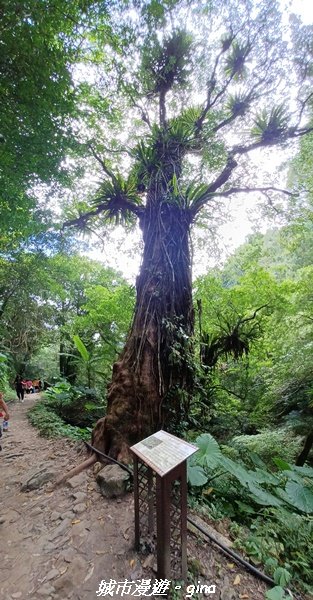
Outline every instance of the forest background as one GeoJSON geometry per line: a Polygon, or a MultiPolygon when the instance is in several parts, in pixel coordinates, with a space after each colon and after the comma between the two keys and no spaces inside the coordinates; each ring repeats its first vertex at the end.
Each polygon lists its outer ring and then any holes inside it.
{"type": "MultiPolygon", "coordinates": [[[[312,281],[313,277],[312,208],[312,91],[313,28],[291,13],[281,21],[281,8],[271,3],[228,3],[228,28],[205,31],[223,5],[169,1],[124,3],[125,18],[120,18],[121,2],[24,1],[15,6],[1,2],[1,97],[3,109],[0,116],[1,187],[0,322],[1,341],[0,378],[7,399],[14,401],[13,381],[16,373],[44,380],[52,385],[29,416],[43,434],[89,439],[95,424],[106,412],[113,364],[127,346],[134,311],[138,316],[138,290],[125,275],[125,240],[119,239],[122,249],[120,270],[89,257],[92,243],[107,250],[116,224],[132,232],[152,186],[160,186],[159,167],[169,147],[162,155],[155,153],[164,131],[190,160],[163,171],[167,189],[158,187],[168,206],[195,213],[194,261],[212,265],[195,278],[192,291],[193,323],[166,312],[162,321],[165,350],[160,356],[170,371],[160,370],[157,386],[162,382],[162,424],[171,431],[198,444],[200,451],[189,465],[189,505],[212,521],[222,521],[240,549],[275,578],[276,587],[268,593],[269,600],[283,599],[286,584],[310,594],[312,553],[313,469],[312,281]],[[259,205],[263,229],[250,235],[227,259],[218,260],[221,239],[219,227],[226,221],[230,194],[244,194],[244,201],[259,205]],[[241,24],[244,8],[249,16],[249,42],[242,43],[241,24]],[[258,56],[252,53],[253,40],[261,31],[263,36],[258,56]],[[234,161],[234,151],[244,158],[233,180],[234,161]],[[191,21],[200,17],[207,20],[196,33],[191,21]],[[275,87],[268,60],[277,78],[275,87]],[[191,96],[195,102],[183,112],[191,96]],[[196,83],[196,97],[189,94],[196,83]],[[210,59],[210,77],[205,69],[210,59]],[[270,225],[264,234],[264,220],[270,225]]],[[[126,433],[121,429],[115,446],[126,433]]]]}

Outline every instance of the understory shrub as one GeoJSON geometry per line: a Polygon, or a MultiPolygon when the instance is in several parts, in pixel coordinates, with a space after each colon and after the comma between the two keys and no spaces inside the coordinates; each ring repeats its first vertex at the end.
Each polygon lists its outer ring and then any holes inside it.
{"type": "Polygon", "coordinates": [[[275,583],[284,587],[292,577],[293,583],[297,583],[308,592],[313,592],[313,575],[312,571],[313,557],[313,517],[295,514],[279,509],[269,508],[263,509],[248,529],[232,524],[231,531],[235,540],[235,546],[244,551],[255,564],[264,564],[265,571],[275,579],[275,583]]]}
{"type": "Polygon", "coordinates": [[[42,436],[47,437],[67,437],[73,439],[83,439],[90,440],[90,428],[81,428],[72,426],[65,423],[45,402],[45,400],[41,400],[36,403],[35,406],[28,411],[28,417],[32,425],[37,428],[42,436]]]}
{"type": "Polygon", "coordinates": [[[73,386],[68,383],[62,381],[47,390],[44,395],[45,405],[57,414],[66,423],[75,427],[92,427],[98,419],[102,417],[104,413],[104,403],[99,400],[94,389],[78,386],[73,386]]]}
{"type": "Polygon", "coordinates": [[[100,404],[93,389],[72,386],[66,382],[59,382],[54,387],[50,388],[43,394],[43,398],[29,411],[28,415],[32,424],[38,428],[41,434],[47,437],[69,437],[75,439],[89,439],[91,430],[96,421],[103,416],[104,410],[104,405],[100,404]]]}
{"type": "Polygon", "coordinates": [[[241,435],[233,438],[230,445],[239,452],[243,459],[249,460],[249,456],[251,452],[256,454],[267,464],[271,464],[272,458],[275,457],[281,458],[288,462],[293,463],[301,450],[302,444],[302,437],[294,435],[290,428],[283,428],[273,431],[268,430],[255,435],[241,435]]]}
{"type": "Polygon", "coordinates": [[[287,462],[279,457],[271,456],[273,467],[271,471],[261,458],[253,452],[245,451],[244,456],[249,458],[246,463],[234,453],[225,452],[225,447],[220,447],[216,440],[209,434],[202,434],[194,441],[199,449],[188,461],[188,480],[192,506],[202,504],[202,515],[207,506],[207,516],[214,519],[229,518],[233,521],[232,530],[243,549],[257,563],[263,563],[275,580],[276,586],[267,598],[284,598],[283,589],[290,580],[306,589],[313,583],[309,565],[312,560],[312,545],[307,549],[311,542],[313,531],[313,468],[309,466],[298,467],[287,462]]]}

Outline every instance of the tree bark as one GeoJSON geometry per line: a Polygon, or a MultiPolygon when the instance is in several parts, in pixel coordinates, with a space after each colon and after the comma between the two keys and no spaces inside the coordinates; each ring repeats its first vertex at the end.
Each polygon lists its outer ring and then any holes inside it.
{"type": "Polygon", "coordinates": [[[297,457],[296,462],[296,466],[303,466],[305,463],[307,459],[311,449],[313,445],[313,429],[312,429],[305,439],[304,446],[299,456],[297,457]]]}
{"type": "Polygon", "coordinates": [[[189,244],[190,216],[188,210],[166,200],[164,189],[155,187],[149,191],[145,213],[141,223],[144,245],[142,266],[136,283],[137,297],[132,327],[122,354],[114,365],[112,379],[108,392],[108,406],[107,415],[97,423],[92,435],[92,445],[101,451],[121,460],[128,461],[128,447],[162,427],[171,430],[181,422],[188,407],[188,393],[192,387],[193,373],[190,359],[194,319],[192,300],[191,264],[189,244]]]}

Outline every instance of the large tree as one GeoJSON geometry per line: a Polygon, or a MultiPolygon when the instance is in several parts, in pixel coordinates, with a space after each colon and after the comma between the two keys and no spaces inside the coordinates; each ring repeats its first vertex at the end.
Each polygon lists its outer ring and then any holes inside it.
{"type": "Polygon", "coordinates": [[[97,196],[90,209],[69,220],[68,224],[84,227],[90,220],[101,222],[108,218],[139,220],[144,245],[141,269],[136,283],[137,297],[133,322],[124,350],[113,367],[112,381],[109,387],[107,416],[97,423],[93,433],[93,442],[97,449],[126,460],[129,446],[162,426],[172,430],[184,419],[193,389],[192,339],[194,323],[191,283],[191,266],[190,233],[203,212],[215,206],[217,199],[241,192],[259,191],[269,194],[276,191],[273,182],[259,183],[258,174],[249,172],[249,153],[286,144],[305,134],[310,128],[303,125],[307,97],[296,82],[299,71],[288,43],[284,39],[279,12],[275,2],[246,2],[209,5],[205,3],[140,3],[125,15],[133,30],[122,56],[116,56],[116,70],[105,77],[105,89],[113,91],[130,120],[124,125],[124,137],[112,138],[106,130],[103,138],[91,139],[89,147],[104,176],[97,196]],[[125,145],[127,127],[130,135],[125,145]]]}

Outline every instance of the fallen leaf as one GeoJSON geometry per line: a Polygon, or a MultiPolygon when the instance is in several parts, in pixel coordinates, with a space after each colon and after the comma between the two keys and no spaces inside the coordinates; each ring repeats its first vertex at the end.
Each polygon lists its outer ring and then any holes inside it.
{"type": "Polygon", "coordinates": [[[240,594],[239,597],[241,600],[249,600],[249,595],[247,594],[240,594]]]}
{"type": "Polygon", "coordinates": [[[84,577],[84,582],[87,582],[91,577],[93,573],[94,569],[94,565],[91,565],[91,566],[85,578],[84,577]]]}
{"type": "Polygon", "coordinates": [[[150,554],[150,555],[146,557],[143,563],[143,567],[146,568],[152,568],[153,564],[155,560],[155,558],[153,554],[150,554]]]}
{"type": "Polygon", "coordinates": [[[106,554],[106,551],[96,551],[96,555],[102,555],[106,554]]]}
{"type": "Polygon", "coordinates": [[[235,564],[233,563],[227,563],[227,567],[231,569],[233,569],[235,566],[235,564]]]}
{"type": "Polygon", "coordinates": [[[136,560],[135,559],[131,559],[129,563],[132,568],[136,563],[136,560]]]}
{"type": "Polygon", "coordinates": [[[82,521],[79,519],[75,519],[73,520],[72,520],[71,524],[72,522],[72,526],[73,525],[80,523],[82,521]]]}
{"type": "Polygon", "coordinates": [[[211,488],[208,488],[202,492],[204,495],[210,495],[212,492],[214,488],[213,487],[209,487],[211,488]]]}
{"type": "Polygon", "coordinates": [[[240,577],[241,576],[237,574],[234,580],[233,585],[239,585],[241,580],[240,577]]]}

